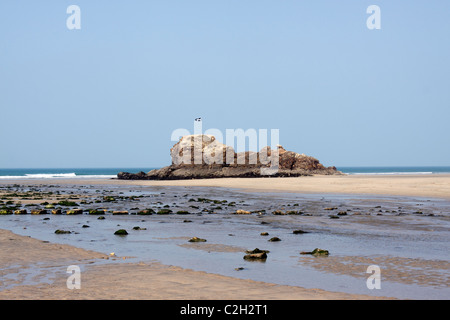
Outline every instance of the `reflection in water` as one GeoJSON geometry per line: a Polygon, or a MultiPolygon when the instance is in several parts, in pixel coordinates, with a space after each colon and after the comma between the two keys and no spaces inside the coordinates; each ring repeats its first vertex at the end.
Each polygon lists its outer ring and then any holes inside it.
{"type": "Polygon", "coordinates": [[[30,210],[30,204],[52,203],[63,197],[79,204],[78,208],[106,210],[104,221],[93,215],[0,215],[1,227],[19,234],[53,242],[63,243],[108,254],[113,252],[119,257],[135,257],[126,261],[159,261],[165,264],[247,279],[336,291],[408,298],[445,298],[449,296],[449,278],[450,202],[436,199],[416,199],[404,197],[296,194],[292,193],[251,193],[222,188],[164,187],[135,186],[131,187],[113,186],[83,186],[20,186],[8,189],[0,188],[1,194],[15,194],[13,202],[21,201],[21,207],[30,210]],[[372,264],[379,265],[382,273],[382,290],[367,290],[365,269],[372,264]],[[244,252],[256,248],[270,251],[264,264],[243,260],[244,252]],[[300,251],[311,251],[316,248],[329,250],[330,256],[321,258],[300,255],[300,251]],[[170,209],[172,214],[137,215],[143,209],[170,209]],[[117,236],[113,233],[120,228],[128,231],[127,236],[117,236]],[[193,236],[208,240],[201,243],[188,243],[193,236]],[[54,234],[55,229],[70,230],[71,234],[54,234]],[[113,215],[112,211],[129,211],[128,215],[113,215]],[[31,193],[43,196],[38,200],[32,201],[31,193]],[[21,192],[30,195],[30,199],[18,198],[21,192]],[[282,241],[274,242],[267,241],[276,236],[282,241]],[[235,214],[238,209],[251,214],[235,214]],[[302,229],[305,233],[293,233],[302,229]]]}

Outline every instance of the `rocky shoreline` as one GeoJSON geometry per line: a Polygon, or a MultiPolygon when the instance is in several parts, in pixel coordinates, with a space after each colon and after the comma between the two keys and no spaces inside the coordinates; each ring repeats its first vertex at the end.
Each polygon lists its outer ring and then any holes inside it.
{"type": "Polygon", "coordinates": [[[192,135],[182,137],[171,149],[172,164],[162,168],[153,170],[147,173],[143,172],[134,173],[124,172],[118,173],[117,178],[123,180],[170,180],[193,179],[258,177],[293,177],[318,175],[337,175],[342,173],[333,166],[325,167],[317,159],[307,155],[285,150],[282,146],[278,146],[276,151],[267,146],[259,152],[253,152],[249,151],[236,153],[232,148],[217,141],[213,135],[192,135]]]}

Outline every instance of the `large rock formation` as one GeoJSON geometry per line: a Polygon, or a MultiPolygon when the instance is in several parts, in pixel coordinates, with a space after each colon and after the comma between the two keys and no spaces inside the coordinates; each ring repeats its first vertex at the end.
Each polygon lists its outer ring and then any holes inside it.
{"type": "Polygon", "coordinates": [[[306,176],[316,174],[342,174],[334,167],[324,167],[316,158],[286,150],[282,146],[278,146],[277,150],[273,150],[268,146],[263,148],[258,152],[249,151],[236,153],[233,148],[218,142],[213,135],[189,135],[181,138],[170,150],[172,161],[171,165],[145,173],[144,172],[134,173],[122,172],[118,173],[118,179],[133,180],[159,180],[234,177],[295,176],[306,176]]]}

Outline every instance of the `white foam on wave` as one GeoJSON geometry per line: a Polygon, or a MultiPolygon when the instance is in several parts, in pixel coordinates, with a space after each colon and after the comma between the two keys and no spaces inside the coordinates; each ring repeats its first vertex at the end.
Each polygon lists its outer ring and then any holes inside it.
{"type": "Polygon", "coordinates": [[[50,178],[71,178],[76,177],[76,174],[74,173],[51,173],[49,174],[25,174],[25,177],[28,178],[37,178],[41,179],[50,178]]]}
{"type": "Polygon", "coordinates": [[[359,172],[357,173],[347,173],[350,175],[411,175],[428,174],[433,174],[433,172],[371,172],[369,173],[359,172]]]}
{"type": "Polygon", "coordinates": [[[76,173],[46,173],[44,174],[26,174],[23,176],[0,176],[0,179],[6,179],[10,180],[23,179],[108,179],[118,177],[115,175],[76,175],[76,173]]]}
{"type": "Polygon", "coordinates": [[[117,178],[117,175],[79,175],[81,176],[76,176],[76,178],[85,179],[106,179],[117,178]]]}

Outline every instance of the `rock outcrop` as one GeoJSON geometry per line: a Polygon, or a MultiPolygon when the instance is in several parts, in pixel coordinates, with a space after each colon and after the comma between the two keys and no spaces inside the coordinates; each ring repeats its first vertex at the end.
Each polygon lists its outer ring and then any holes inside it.
{"type": "Polygon", "coordinates": [[[118,173],[118,179],[129,180],[165,180],[211,178],[232,177],[260,177],[271,176],[282,177],[309,176],[315,174],[322,174],[326,175],[341,174],[335,167],[324,167],[316,158],[286,150],[282,146],[278,146],[277,150],[273,150],[268,146],[263,148],[258,152],[249,151],[236,153],[233,148],[218,142],[213,135],[189,135],[181,138],[170,150],[172,164],[163,168],[153,170],[147,173],[143,172],[134,173],[122,172],[118,173]]]}

